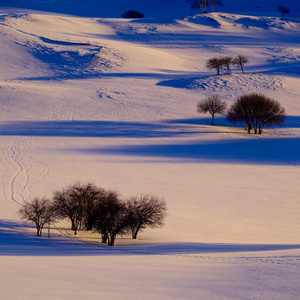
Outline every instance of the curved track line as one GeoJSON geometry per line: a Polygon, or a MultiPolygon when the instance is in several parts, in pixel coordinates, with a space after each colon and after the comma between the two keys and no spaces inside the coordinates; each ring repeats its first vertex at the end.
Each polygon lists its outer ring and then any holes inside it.
{"type": "Polygon", "coordinates": [[[17,205],[21,205],[32,197],[32,187],[44,179],[49,174],[49,168],[45,163],[35,158],[28,154],[30,145],[33,139],[32,137],[23,137],[21,138],[16,138],[4,149],[3,154],[5,160],[4,169],[5,169],[1,182],[4,196],[7,201],[17,205]]]}

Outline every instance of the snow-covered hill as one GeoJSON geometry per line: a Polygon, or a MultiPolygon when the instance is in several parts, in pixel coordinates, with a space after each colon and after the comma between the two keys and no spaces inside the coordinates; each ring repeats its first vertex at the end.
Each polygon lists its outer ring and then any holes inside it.
{"type": "Polygon", "coordinates": [[[1,155],[0,214],[0,268],[5,277],[0,283],[1,295],[6,299],[83,299],[107,298],[112,299],[294,299],[299,295],[300,172],[300,158],[300,77],[299,2],[285,1],[292,11],[283,21],[277,10],[278,1],[237,1],[223,0],[225,6],[216,8],[219,12],[203,15],[191,10],[183,0],[139,1],[79,1],[7,1],[3,0],[0,9],[0,151],[1,155]],[[69,233],[65,224],[58,224],[52,238],[35,239],[32,226],[21,224],[17,211],[21,205],[35,196],[51,196],[54,191],[77,181],[91,181],[104,188],[117,189],[123,196],[151,192],[165,198],[168,204],[168,216],[164,229],[145,230],[136,242],[125,237],[117,239],[117,246],[112,250],[98,243],[98,235],[87,236],[82,231],[77,239],[69,233]],[[197,101],[216,93],[230,105],[239,95],[252,92],[259,92],[279,100],[288,115],[284,126],[266,129],[262,136],[247,135],[242,125],[233,127],[224,117],[216,117],[215,126],[210,126],[210,118],[196,113],[197,101]],[[240,55],[248,56],[250,62],[245,67],[245,74],[235,67],[232,75],[217,75],[205,69],[205,63],[211,56],[240,55]],[[128,8],[143,11],[147,18],[135,20],[118,18],[128,8]]]}

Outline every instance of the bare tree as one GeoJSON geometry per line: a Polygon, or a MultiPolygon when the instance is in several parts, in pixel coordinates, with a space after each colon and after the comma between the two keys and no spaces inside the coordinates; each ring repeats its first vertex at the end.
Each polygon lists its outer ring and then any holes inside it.
{"type": "Polygon", "coordinates": [[[279,125],[277,126],[283,125],[286,116],[285,109],[281,106],[279,102],[273,99],[267,97],[261,94],[254,93],[252,94],[240,96],[229,109],[227,113],[227,118],[229,122],[234,123],[246,123],[247,131],[250,135],[251,129],[254,129],[254,134],[261,134],[264,127],[267,126],[279,125]]]}
{"type": "Polygon", "coordinates": [[[53,200],[55,209],[57,216],[63,219],[65,218],[69,218],[71,222],[71,228],[74,232],[75,236],[82,222],[84,214],[84,205],[82,197],[81,188],[81,183],[77,183],[72,185],[67,188],[54,192],[53,200]]]}
{"type": "Polygon", "coordinates": [[[190,4],[191,8],[194,9],[201,9],[203,13],[207,13],[207,8],[210,4],[212,12],[214,12],[214,5],[218,5],[222,6],[222,0],[186,0],[185,2],[190,4]]]}
{"type": "Polygon", "coordinates": [[[286,14],[290,13],[290,9],[288,7],[284,7],[280,5],[278,7],[278,11],[282,13],[282,19],[284,19],[285,15],[286,14]]]}
{"type": "Polygon", "coordinates": [[[103,190],[103,194],[102,192],[100,198],[99,196],[94,209],[94,216],[93,229],[97,231],[101,234],[102,239],[102,243],[106,244],[108,242],[109,238],[109,223],[111,222],[110,218],[111,217],[105,214],[109,212],[108,208],[110,204],[111,203],[118,202],[119,200],[119,196],[118,192],[109,190],[103,190]]]}
{"type": "Polygon", "coordinates": [[[224,114],[226,109],[226,102],[222,101],[218,95],[212,95],[214,96],[210,96],[201,101],[197,104],[197,112],[202,113],[210,113],[212,117],[212,120],[211,125],[214,125],[214,118],[216,114],[224,114]]]}
{"type": "Polygon", "coordinates": [[[207,8],[209,4],[209,0],[186,0],[185,2],[190,4],[191,8],[194,9],[201,9],[203,13],[207,13],[207,8]]]}
{"type": "Polygon", "coordinates": [[[210,58],[206,63],[206,68],[210,70],[216,69],[215,70],[217,71],[217,75],[221,74],[220,73],[220,69],[224,66],[224,62],[222,58],[218,58],[214,57],[215,58],[210,58]]]}
{"type": "Polygon", "coordinates": [[[24,221],[30,221],[35,224],[37,231],[37,236],[41,236],[42,234],[42,230],[45,224],[48,224],[48,227],[55,219],[55,215],[50,200],[46,198],[35,198],[30,202],[28,202],[24,204],[24,206],[19,209],[19,214],[24,221]]]}
{"type": "Polygon", "coordinates": [[[94,225],[94,229],[99,232],[102,236],[102,242],[107,243],[109,247],[114,245],[117,234],[125,234],[129,230],[128,223],[128,216],[125,203],[120,200],[118,194],[115,192],[109,192],[106,198],[102,199],[102,201],[98,203],[97,212],[97,217],[96,221],[94,225]]]}
{"type": "Polygon", "coordinates": [[[96,209],[97,204],[106,194],[106,190],[96,187],[93,183],[90,183],[86,184],[78,184],[74,186],[73,187],[78,197],[81,198],[83,212],[81,226],[86,230],[92,230],[94,222],[95,222],[96,216],[95,207],[96,209]]]}
{"type": "Polygon", "coordinates": [[[236,65],[240,67],[241,67],[242,73],[244,73],[244,65],[248,63],[249,61],[247,57],[240,55],[237,56],[237,57],[233,59],[232,64],[236,65]]]}
{"type": "Polygon", "coordinates": [[[164,219],[166,215],[166,204],[165,200],[153,195],[149,194],[144,194],[137,196],[133,196],[127,200],[127,205],[128,221],[132,236],[133,239],[136,239],[139,231],[145,229],[146,227],[155,228],[162,227],[164,224],[164,219]]]}
{"type": "Polygon", "coordinates": [[[222,66],[225,66],[227,69],[227,74],[231,74],[231,65],[233,65],[233,58],[229,56],[227,56],[219,59],[223,60],[222,61],[222,66]]]}

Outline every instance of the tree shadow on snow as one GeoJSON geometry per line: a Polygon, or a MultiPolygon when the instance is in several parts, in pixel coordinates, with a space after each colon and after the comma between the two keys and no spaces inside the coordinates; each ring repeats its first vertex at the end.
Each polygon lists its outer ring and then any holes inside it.
{"type": "MultiPolygon", "coordinates": [[[[211,125],[211,118],[209,117],[201,117],[197,118],[177,119],[173,119],[167,120],[165,122],[166,124],[183,125],[183,124],[192,125],[211,125]]],[[[300,116],[286,116],[285,121],[282,127],[280,128],[300,128],[300,116]]],[[[237,124],[233,124],[229,123],[226,119],[226,117],[217,115],[215,119],[215,126],[220,126],[241,127],[241,123],[237,124]]]]}
{"type": "MultiPolygon", "coordinates": [[[[146,138],[171,137],[194,134],[210,133],[219,132],[217,126],[232,127],[241,127],[241,124],[235,125],[229,124],[225,117],[216,116],[215,121],[215,126],[204,127],[208,131],[204,131],[202,125],[211,125],[211,118],[202,116],[198,118],[180,119],[169,119],[158,122],[132,122],[110,121],[92,121],[78,120],[66,121],[10,121],[0,122],[0,136],[37,136],[60,137],[108,137],[115,138],[122,137],[126,138],[142,137],[146,138]],[[198,124],[199,127],[193,126],[198,124]]],[[[300,116],[287,116],[283,128],[300,128],[300,116]]],[[[231,131],[228,128],[228,133],[231,131]]],[[[253,138],[253,135],[248,136],[253,138]]]]}
{"type": "Polygon", "coordinates": [[[228,244],[206,243],[141,243],[122,245],[117,245],[114,247],[110,247],[97,243],[85,243],[76,239],[64,237],[56,235],[50,238],[44,237],[37,237],[32,233],[27,233],[23,230],[27,227],[20,222],[5,220],[0,220],[0,256],[86,256],[131,255],[165,255],[188,254],[230,253],[243,252],[252,252],[284,250],[295,249],[300,249],[300,245],[296,244],[228,244]]]}

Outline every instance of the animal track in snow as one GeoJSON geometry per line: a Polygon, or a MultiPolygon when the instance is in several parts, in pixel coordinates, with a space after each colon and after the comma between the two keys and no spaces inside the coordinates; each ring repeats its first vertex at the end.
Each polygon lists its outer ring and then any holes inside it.
{"type": "Polygon", "coordinates": [[[41,161],[28,154],[29,147],[32,142],[32,137],[19,137],[14,139],[11,143],[6,146],[3,152],[4,162],[4,167],[5,171],[3,172],[1,181],[3,193],[6,200],[15,204],[16,205],[21,205],[32,197],[32,187],[46,177],[49,171],[47,165],[41,161]]]}

